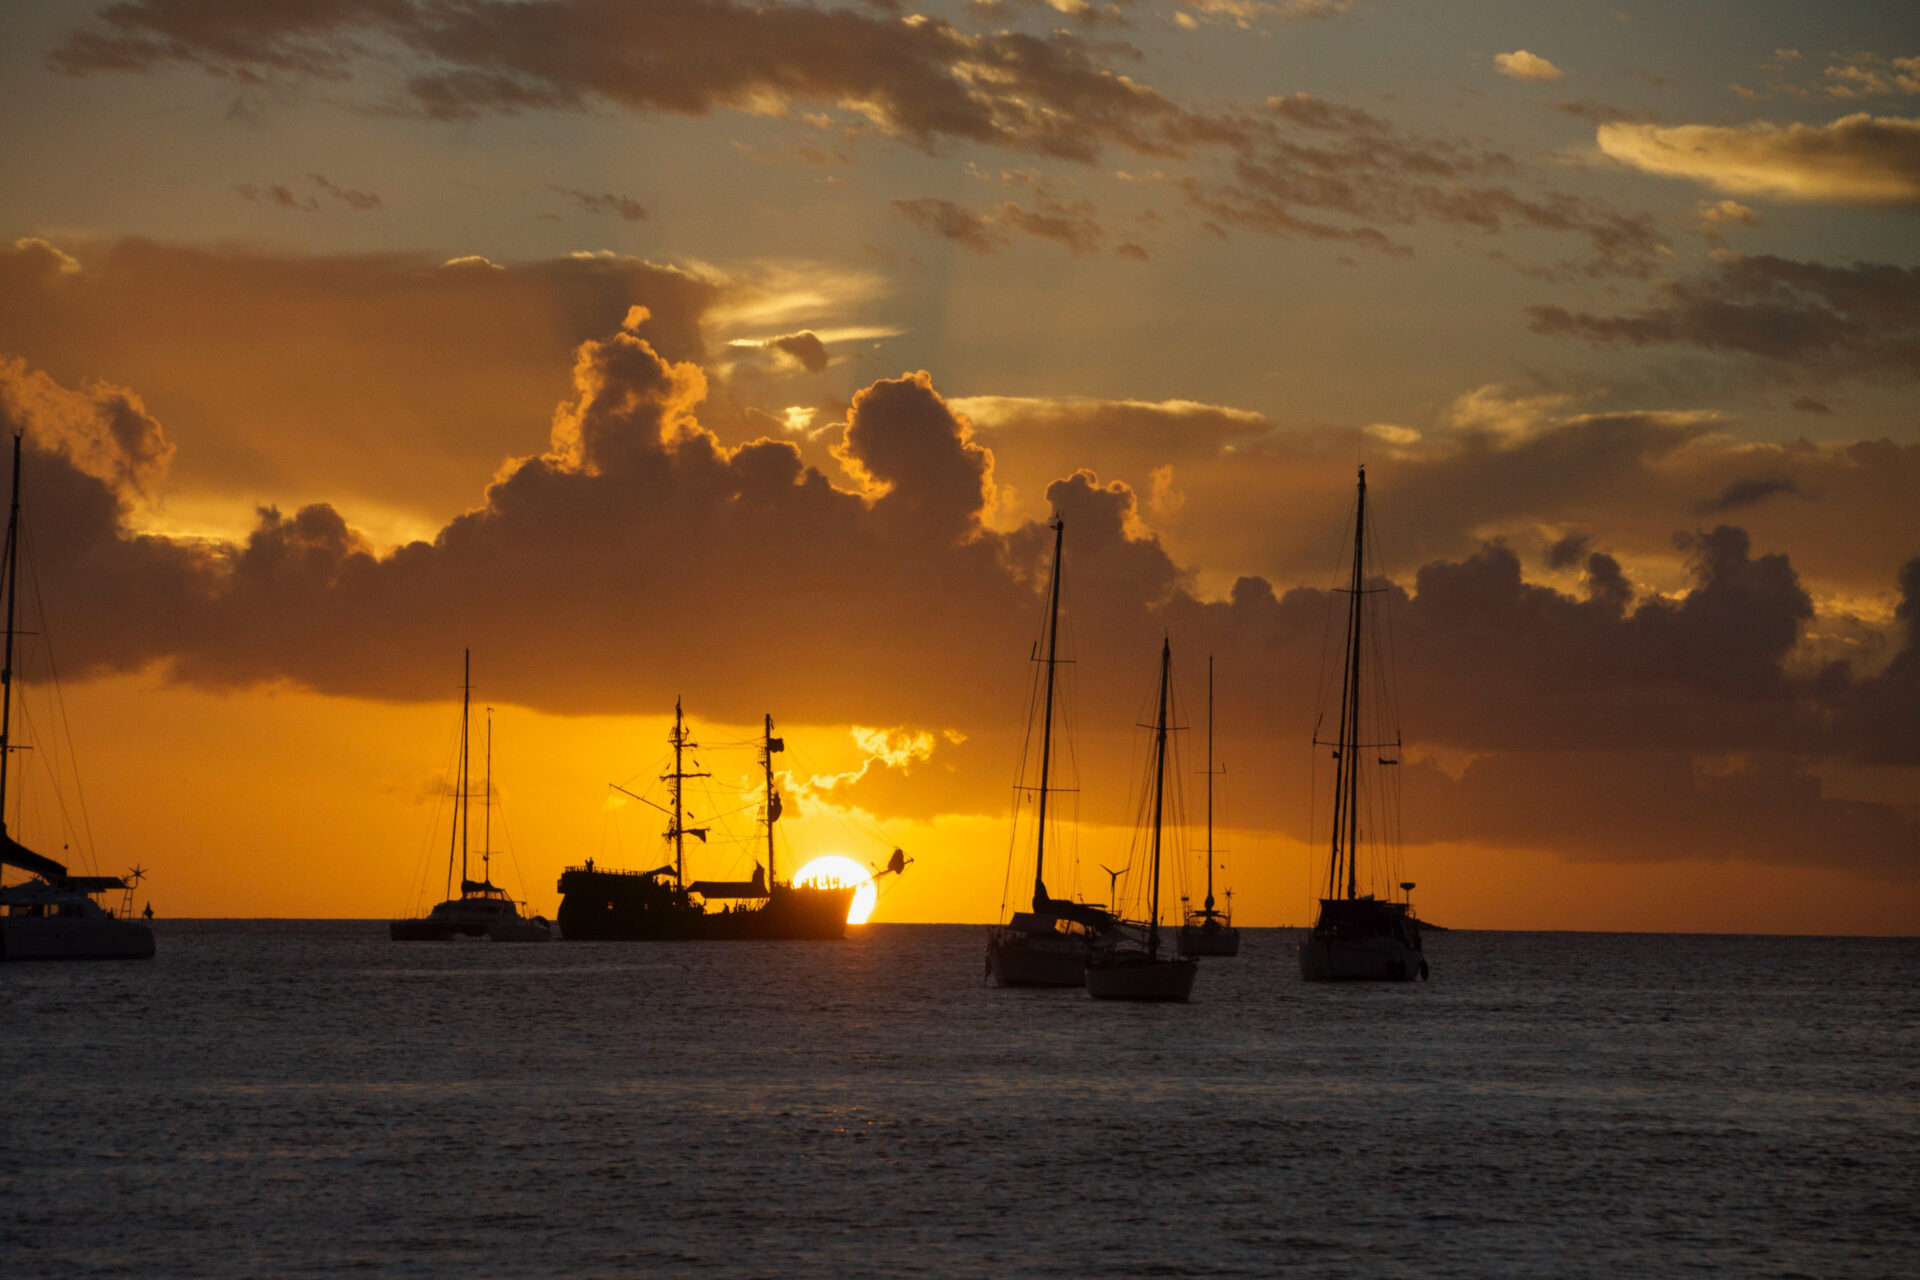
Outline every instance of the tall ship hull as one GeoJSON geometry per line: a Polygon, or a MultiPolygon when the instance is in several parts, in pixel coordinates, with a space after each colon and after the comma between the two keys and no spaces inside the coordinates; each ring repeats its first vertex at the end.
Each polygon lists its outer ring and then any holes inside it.
{"type": "Polygon", "coordinates": [[[735,900],[715,911],[659,874],[578,868],[568,868],[558,881],[562,899],[557,919],[565,939],[599,941],[763,940],[830,941],[844,938],[855,888],[776,884],[763,898],[735,900]]]}
{"type": "Polygon", "coordinates": [[[1209,922],[1202,924],[1186,924],[1181,927],[1177,939],[1177,950],[1180,955],[1192,956],[1234,957],[1238,955],[1241,934],[1237,927],[1209,922]]]}

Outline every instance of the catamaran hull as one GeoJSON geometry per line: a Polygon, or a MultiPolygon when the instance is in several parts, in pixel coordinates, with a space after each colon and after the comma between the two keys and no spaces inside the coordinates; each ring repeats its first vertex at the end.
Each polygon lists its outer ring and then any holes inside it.
{"type": "Polygon", "coordinates": [[[1238,954],[1240,939],[1239,929],[1230,926],[1210,928],[1182,926],[1177,937],[1177,949],[1179,954],[1187,956],[1203,956],[1232,957],[1238,954]]]}
{"type": "Polygon", "coordinates": [[[142,922],[114,919],[99,920],[65,917],[0,917],[0,961],[150,959],[156,953],[152,930],[142,922]]]}
{"type": "Polygon", "coordinates": [[[552,937],[551,928],[543,918],[523,918],[497,920],[487,925],[486,936],[496,942],[541,942],[550,941],[552,937]]]}
{"type": "Polygon", "coordinates": [[[1425,980],[1428,974],[1427,964],[1421,952],[1388,939],[1345,940],[1318,936],[1311,936],[1298,947],[1302,976],[1309,981],[1398,981],[1425,980]]]}
{"type": "Polygon", "coordinates": [[[1198,961],[1192,957],[1164,959],[1123,953],[1091,959],[1086,967],[1085,984],[1092,999],[1152,1002],[1185,1002],[1190,999],[1198,968],[1198,961]]]}
{"type": "Polygon", "coordinates": [[[482,938],[487,936],[488,927],[485,922],[466,922],[455,924],[423,918],[390,921],[390,939],[394,941],[450,941],[461,937],[482,938]]]}
{"type": "Polygon", "coordinates": [[[1083,987],[1090,948],[1084,940],[1032,936],[997,929],[987,944],[987,973],[997,987],[1055,988],[1083,987]]]}

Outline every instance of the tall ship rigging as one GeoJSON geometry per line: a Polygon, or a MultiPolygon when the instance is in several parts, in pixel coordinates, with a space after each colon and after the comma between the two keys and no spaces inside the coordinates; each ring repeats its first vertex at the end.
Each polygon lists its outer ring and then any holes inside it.
{"type": "Polygon", "coordinates": [[[1035,812],[1033,880],[1029,909],[1015,910],[1007,921],[990,929],[986,949],[986,974],[999,987],[1084,987],[1089,953],[1112,943],[1117,918],[1102,906],[1052,897],[1046,886],[1050,797],[1064,789],[1053,786],[1056,704],[1061,664],[1059,640],[1064,520],[1056,516],[1052,526],[1055,536],[1042,638],[1034,648],[1034,660],[1041,665],[1037,723],[1030,713],[1026,743],[1030,748],[1036,727],[1040,738],[1037,784],[1025,786],[1025,752],[1015,791],[1013,834],[1008,875],[1011,884],[1020,850],[1021,813],[1029,795],[1035,812]]]}
{"type": "Polygon", "coordinates": [[[1214,730],[1214,702],[1213,657],[1208,655],[1208,691],[1206,820],[1204,855],[1206,868],[1204,905],[1200,910],[1189,910],[1178,934],[1177,947],[1181,955],[1233,957],[1239,952],[1240,932],[1232,923],[1232,889],[1226,890],[1224,910],[1217,909],[1214,888],[1215,861],[1218,853],[1214,846],[1214,784],[1216,776],[1224,774],[1224,767],[1216,770],[1213,752],[1214,730]]]}
{"type": "MultiPolygon", "coordinates": [[[[1336,737],[1328,742],[1315,733],[1315,745],[1332,747],[1335,766],[1328,874],[1317,921],[1298,951],[1305,980],[1413,980],[1429,976],[1419,926],[1406,902],[1358,892],[1362,846],[1373,849],[1381,862],[1398,837],[1398,770],[1401,742],[1387,681],[1388,667],[1374,630],[1368,630],[1367,598],[1385,593],[1385,587],[1369,586],[1365,467],[1359,468],[1353,558],[1347,596],[1346,637],[1341,656],[1340,695],[1336,737]]],[[[1388,884],[1393,880],[1388,868],[1380,868],[1388,884]]]]}
{"type": "MultiPolygon", "coordinates": [[[[564,870],[557,885],[563,896],[557,920],[568,940],[837,940],[844,937],[857,885],[783,882],[779,879],[776,834],[783,807],[773,768],[774,756],[785,750],[784,740],[775,735],[771,714],[766,715],[758,747],[763,779],[764,866],[757,860],[748,880],[688,879],[687,839],[708,845],[711,827],[688,825],[685,783],[708,775],[689,754],[697,748],[678,699],[670,735],[671,765],[659,779],[666,784],[668,804],[660,805],[645,796],[615,788],[659,810],[670,820],[662,838],[671,852],[671,861],[643,872],[597,867],[591,861],[564,870]]],[[[908,859],[897,849],[883,875],[901,873],[908,859]]]]}
{"type": "Polygon", "coordinates": [[[16,840],[6,821],[11,758],[21,747],[12,741],[13,685],[20,548],[21,435],[13,438],[11,500],[4,551],[5,615],[4,657],[0,661],[0,875],[8,867],[28,873],[31,879],[10,886],[0,885],[0,960],[147,959],[156,953],[153,932],[145,922],[131,918],[133,886],[144,873],[137,868],[126,877],[73,874],[66,864],[35,852],[16,840]],[[95,901],[97,895],[118,891],[123,895],[118,914],[95,901]]]}
{"type": "Polygon", "coordinates": [[[492,716],[488,711],[486,746],[486,791],[481,880],[470,879],[470,790],[471,662],[469,649],[463,658],[463,693],[455,797],[449,841],[447,876],[450,890],[456,858],[460,873],[460,892],[435,905],[425,916],[390,921],[390,938],[395,941],[446,941],[461,937],[484,937],[503,942],[545,941],[551,938],[551,927],[543,917],[523,915],[513,897],[491,881],[491,839],[493,792],[492,765],[492,716]]]}
{"type": "Polygon", "coordinates": [[[1160,922],[1162,890],[1163,839],[1167,823],[1171,689],[1171,641],[1163,639],[1155,719],[1152,773],[1148,783],[1150,799],[1146,849],[1148,878],[1143,923],[1123,926],[1129,934],[1137,935],[1118,945],[1092,952],[1086,961],[1085,984],[1093,999],[1167,1002],[1185,1002],[1190,998],[1199,964],[1193,955],[1163,956],[1160,922]]]}

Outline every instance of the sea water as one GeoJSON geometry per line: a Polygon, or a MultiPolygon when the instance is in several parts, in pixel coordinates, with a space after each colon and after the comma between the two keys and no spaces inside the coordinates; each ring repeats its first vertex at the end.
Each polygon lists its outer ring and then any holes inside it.
{"type": "Polygon", "coordinates": [[[1312,987],[1298,979],[1295,930],[1247,930],[1239,958],[1204,960],[1190,1006],[1096,1005],[1080,991],[1001,991],[983,983],[983,926],[867,926],[838,944],[391,944],[379,922],[160,922],[154,962],[0,966],[0,1275],[8,1276],[927,1276],[1898,1276],[1920,1263],[1920,941],[1458,932],[1428,935],[1432,982],[1312,987]]]}

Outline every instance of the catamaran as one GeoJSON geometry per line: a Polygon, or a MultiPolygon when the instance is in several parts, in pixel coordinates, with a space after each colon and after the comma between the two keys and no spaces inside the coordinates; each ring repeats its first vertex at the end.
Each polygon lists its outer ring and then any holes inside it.
{"type": "Polygon", "coordinates": [[[4,660],[0,664],[0,866],[28,872],[32,879],[10,886],[0,885],[0,960],[111,959],[152,958],[156,947],[150,926],[131,917],[132,885],[142,873],[137,870],[128,877],[72,874],[65,864],[30,850],[15,839],[5,824],[10,760],[16,748],[11,739],[13,678],[20,537],[21,435],[14,433],[11,502],[4,552],[4,572],[6,582],[4,660]],[[124,894],[117,914],[96,901],[94,896],[115,891],[124,894]]]}
{"type": "MultiPolygon", "coordinates": [[[[1305,980],[1409,980],[1429,977],[1419,928],[1408,903],[1359,893],[1359,859],[1363,842],[1378,849],[1397,833],[1397,780],[1387,776],[1398,767],[1401,742],[1390,699],[1362,686],[1370,665],[1363,661],[1363,642],[1374,642],[1366,627],[1366,597],[1384,593],[1384,588],[1367,586],[1366,468],[1359,468],[1353,559],[1348,595],[1337,737],[1330,743],[1315,735],[1315,744],[1332,747],[1336,762],[1328,878],[1317,922],[1298,952],[1305,980]],[[1372,830],[1361,830],[1364,815],[1372,830]]],[[[1384,673],[1385,661],[1372,663],[1373,673],[1384,673]]]]}
{"type": "Polygon", "coordinates": [[[471,801],[469,754],[471,666],[469,649],[464,660],[460,752],[448,861],[448,878],[451,882],[456,853],[460,870],[460,894],[438,903],[424,916],[390,921],[390,938],[395,941],[445,941],[460,937],[484,937],[503,942],[545,941],[551,939],[551,927],[543,917],[522,915],[518,902],[491,880],[491,813],[493,801],[491,711],[487,717],[485,829],[482,854],[483,875],[478,882],[469,878],[469,832],[471,801]]]}
{"type": "MultiPolygon", "coordinates": [[[[1059,665],[1059,628],[1064,520],[1056,516],[1052,526],[1055,536],[1043,637],[1045,658],[1035,657],[1044,667],[1038,721],[1040,747],[1037,785],[1024,786],[1024,777],[1016,778],[1013,847],[1010,851],[1009,882],[1013,874],[1012,860],[1018,856],[1020,816],[1025,798],[1030,794],[1034,801],[1034,867],[1030,910],[1015,910],[1008,921],[989,930],[986,949],[986,974],[999,987],[1083,987],[1089,953],[1111,943],[1118,918],[1102,906],[1051,897],[1045,883],[1049,798],[1061,789],[1052,785],[1056,699],[1059,665]]],[[[1027,737],[1030,746],[1036,725],[1030,714],[1027,737]]]]}

